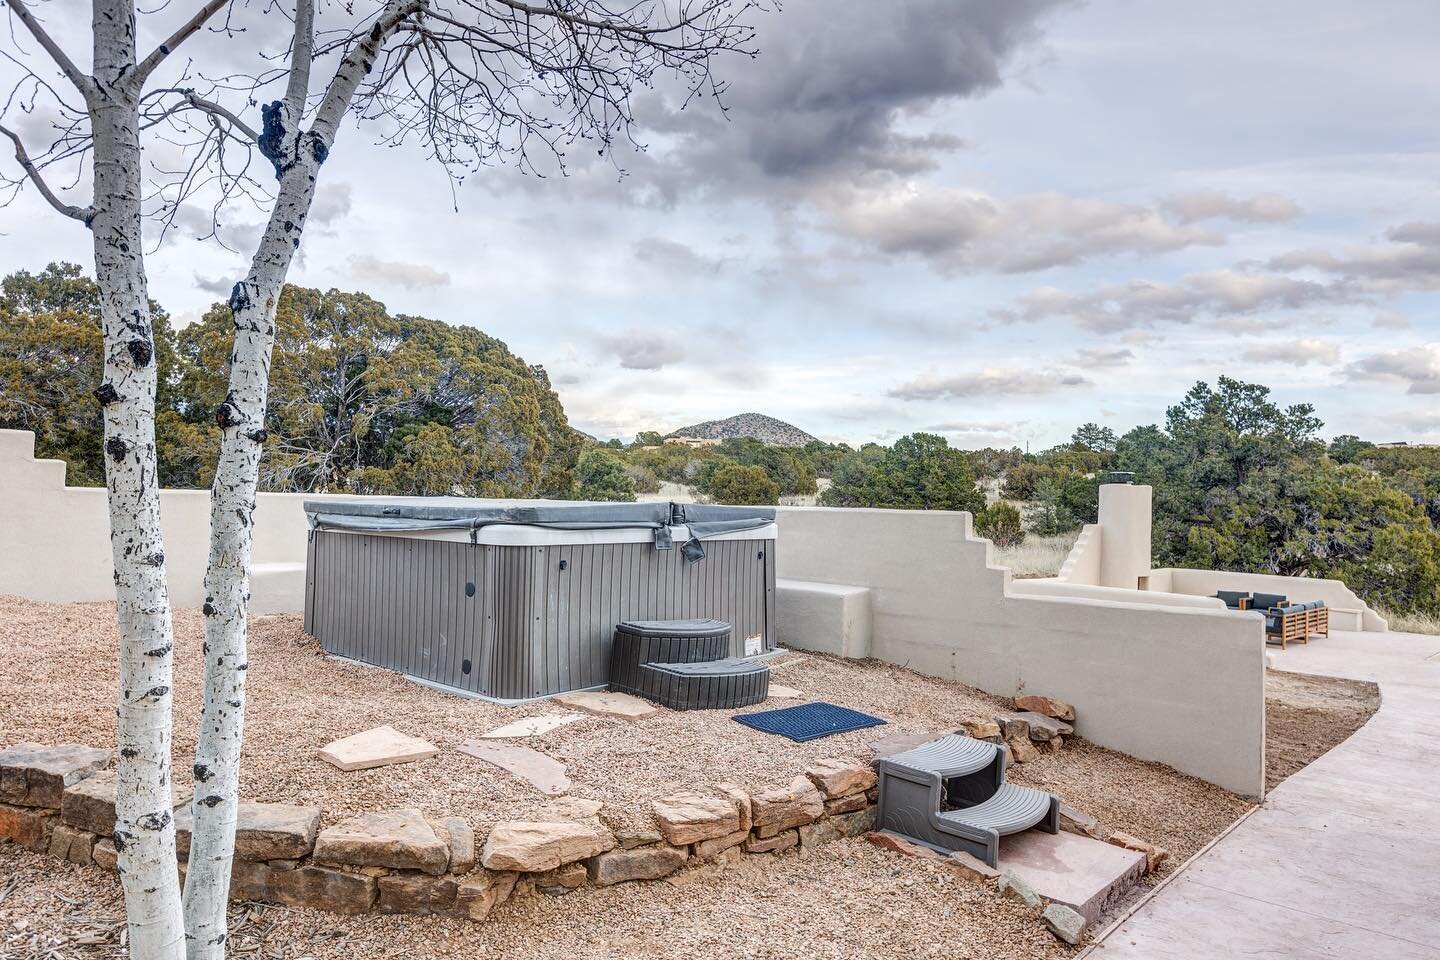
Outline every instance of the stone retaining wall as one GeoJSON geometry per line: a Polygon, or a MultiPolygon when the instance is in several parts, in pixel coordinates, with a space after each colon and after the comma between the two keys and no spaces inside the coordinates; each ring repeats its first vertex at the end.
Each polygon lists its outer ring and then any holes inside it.
{"type": "MultiPolygon", "coordinates": [[[[625,818],[648,826],[611,828],[600,802],[565,796],[550,802],[540,819],[496,822],[481,839],[463,818],[408,809],[368,812],[322,829],[321,808],[242,801],[237,812],[236,858],[232,874],[231,898],[306,907],[344,914],[436,914],[481,921],[517,891],[561,895],[582,887],[664,878],[689,864],[729,862],[861,834],[871,829],[875,817],[876,777],[868,763],[848,757],[818,761],[787,783],[753,793],[727,783],[657,798],[642,817],[625,818]]],[[[114,812],[115,786],[110,751],[70,744],[50,747],[26,743],[0,751],[0,838],[75,863],[117,870],[114,812]]],[[[189,796],[178,791],[174,796],[178,856],[185,857],[189,846],[189,796]]]]}

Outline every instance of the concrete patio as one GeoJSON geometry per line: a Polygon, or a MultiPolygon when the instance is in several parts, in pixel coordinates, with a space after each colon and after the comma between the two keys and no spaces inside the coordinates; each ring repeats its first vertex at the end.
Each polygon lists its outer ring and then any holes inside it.
{"type": "Polygon", "coordinates": [[[1273,648],[1276,669],[1373,681],[1381,687],[1381,710],[1352,737],[1272,790],[1262,807],[1214,845],[1086,953],[1098,960],[1200,960],[1238,957],[1419,959],[1440,956],[1440,805],[1434,801],[1435,770],[1440,766],[1440,741],[1433,735],[1440,721],[1440,637],[1410,634],[1338,632],[1282,652],[1273,648]]]}

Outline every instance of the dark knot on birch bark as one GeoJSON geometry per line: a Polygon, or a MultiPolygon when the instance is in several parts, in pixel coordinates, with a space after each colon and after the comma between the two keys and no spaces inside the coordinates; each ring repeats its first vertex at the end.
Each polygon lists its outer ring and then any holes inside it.
{"type": "Polygon", "coordinates": [[[289,155],[286,146],[286,131],[284,104],[278,100],[261,106],[262,120],[262,131],[257,142],[261,154],[272,162],[277,180],[281,178],[288,169],[294,165],[294,158],[289,155]]]}
{"type": "Polygon", "coordinates": [[[130,450],[130,446],[125,441],[118,437],[110,437],[105,444],[105,449],[108,455],[117,463],[122,461],[130,450]]]}
{"type": "Polygon", "coordinates": [[[251,307],[253,302],[247,290],[245,281],[240,281],[234,285],[227,303],[233,314],[241,312],[251,307]]]}
{"type": "Polygon", "coordinates": [[[126,348],[137,368],[143,368],[149,364],[153,355],[153,347],[148,339],[137,338],[131,340],[127,343],[126,348]]]}
{"type": "Polygon", "coordinates": [[[108,405],[121,399],[121,397],[114,385],[108,382],[104,382],[97,388],[93,392],[94,397],[103,406],[108,405]]]}
{"type": "Polygon", "coordinates": [[[217,410],[216,417],[217,424],[223,429],[240,426],[246,422],[245,418],[228,394],[226,399],[217,410]]]}

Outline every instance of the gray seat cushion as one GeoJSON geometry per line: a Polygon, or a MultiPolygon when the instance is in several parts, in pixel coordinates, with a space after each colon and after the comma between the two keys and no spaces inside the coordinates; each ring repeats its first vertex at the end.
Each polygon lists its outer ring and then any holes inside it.
{"type": "Polygon", "coordinates": [[[1254,608],[1261,609],[1268,609],[1285,605],[1288,601],[1288,597],[1284,595],[1261,593],[1258,592],[1253,594],[1252,604],[1254,608]]]}

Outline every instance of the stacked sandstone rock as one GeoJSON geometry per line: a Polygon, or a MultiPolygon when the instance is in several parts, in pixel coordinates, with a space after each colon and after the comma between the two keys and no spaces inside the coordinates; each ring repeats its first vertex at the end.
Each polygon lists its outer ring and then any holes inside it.
{"type": "Polygon", "coordinates": [[[1069,704],[1051,697],[1023,695],[1013,699],[1015,710],[999,713],[990,719],[963,722],[961,728],[969,736],[1005,746],[1009,761],[1020,763],[1032,761],[1045,752],[1057,752],[1063,747],[1066,737],[1073,735],[1074,708],[1069,704]]]}
{"type": "MultiPolygon", "coordinates": [[[[321,808],[242,801],[238,808],[231,897],[343,913],[436,914],[482,921],[517,889],[559,895],[589,884],[600,886],[666,877],[690,862],[724,861],[862,834],[873,826],[876,776],[867,763],[853,759],[820,760],[790,782],[751,794],[732,784],[720,783],[707,792],[676,793],[653,803],[656,827],[614,831],[602,821],[600,801],[564,797],[553,800],[536,819],[494,823],[478,853],[475,832],[461,817],[427,818],[418,808],[366,813],[321,829],[321,808]]],[[[115,783],[110,752],[71,744],[55,747],[23,744],[0,752],[0,837],[60,858],[115,870],[115,783]]],[[[190,841],[189,795],[178,790],[172,796],[181,876],[190,841]]]]}

